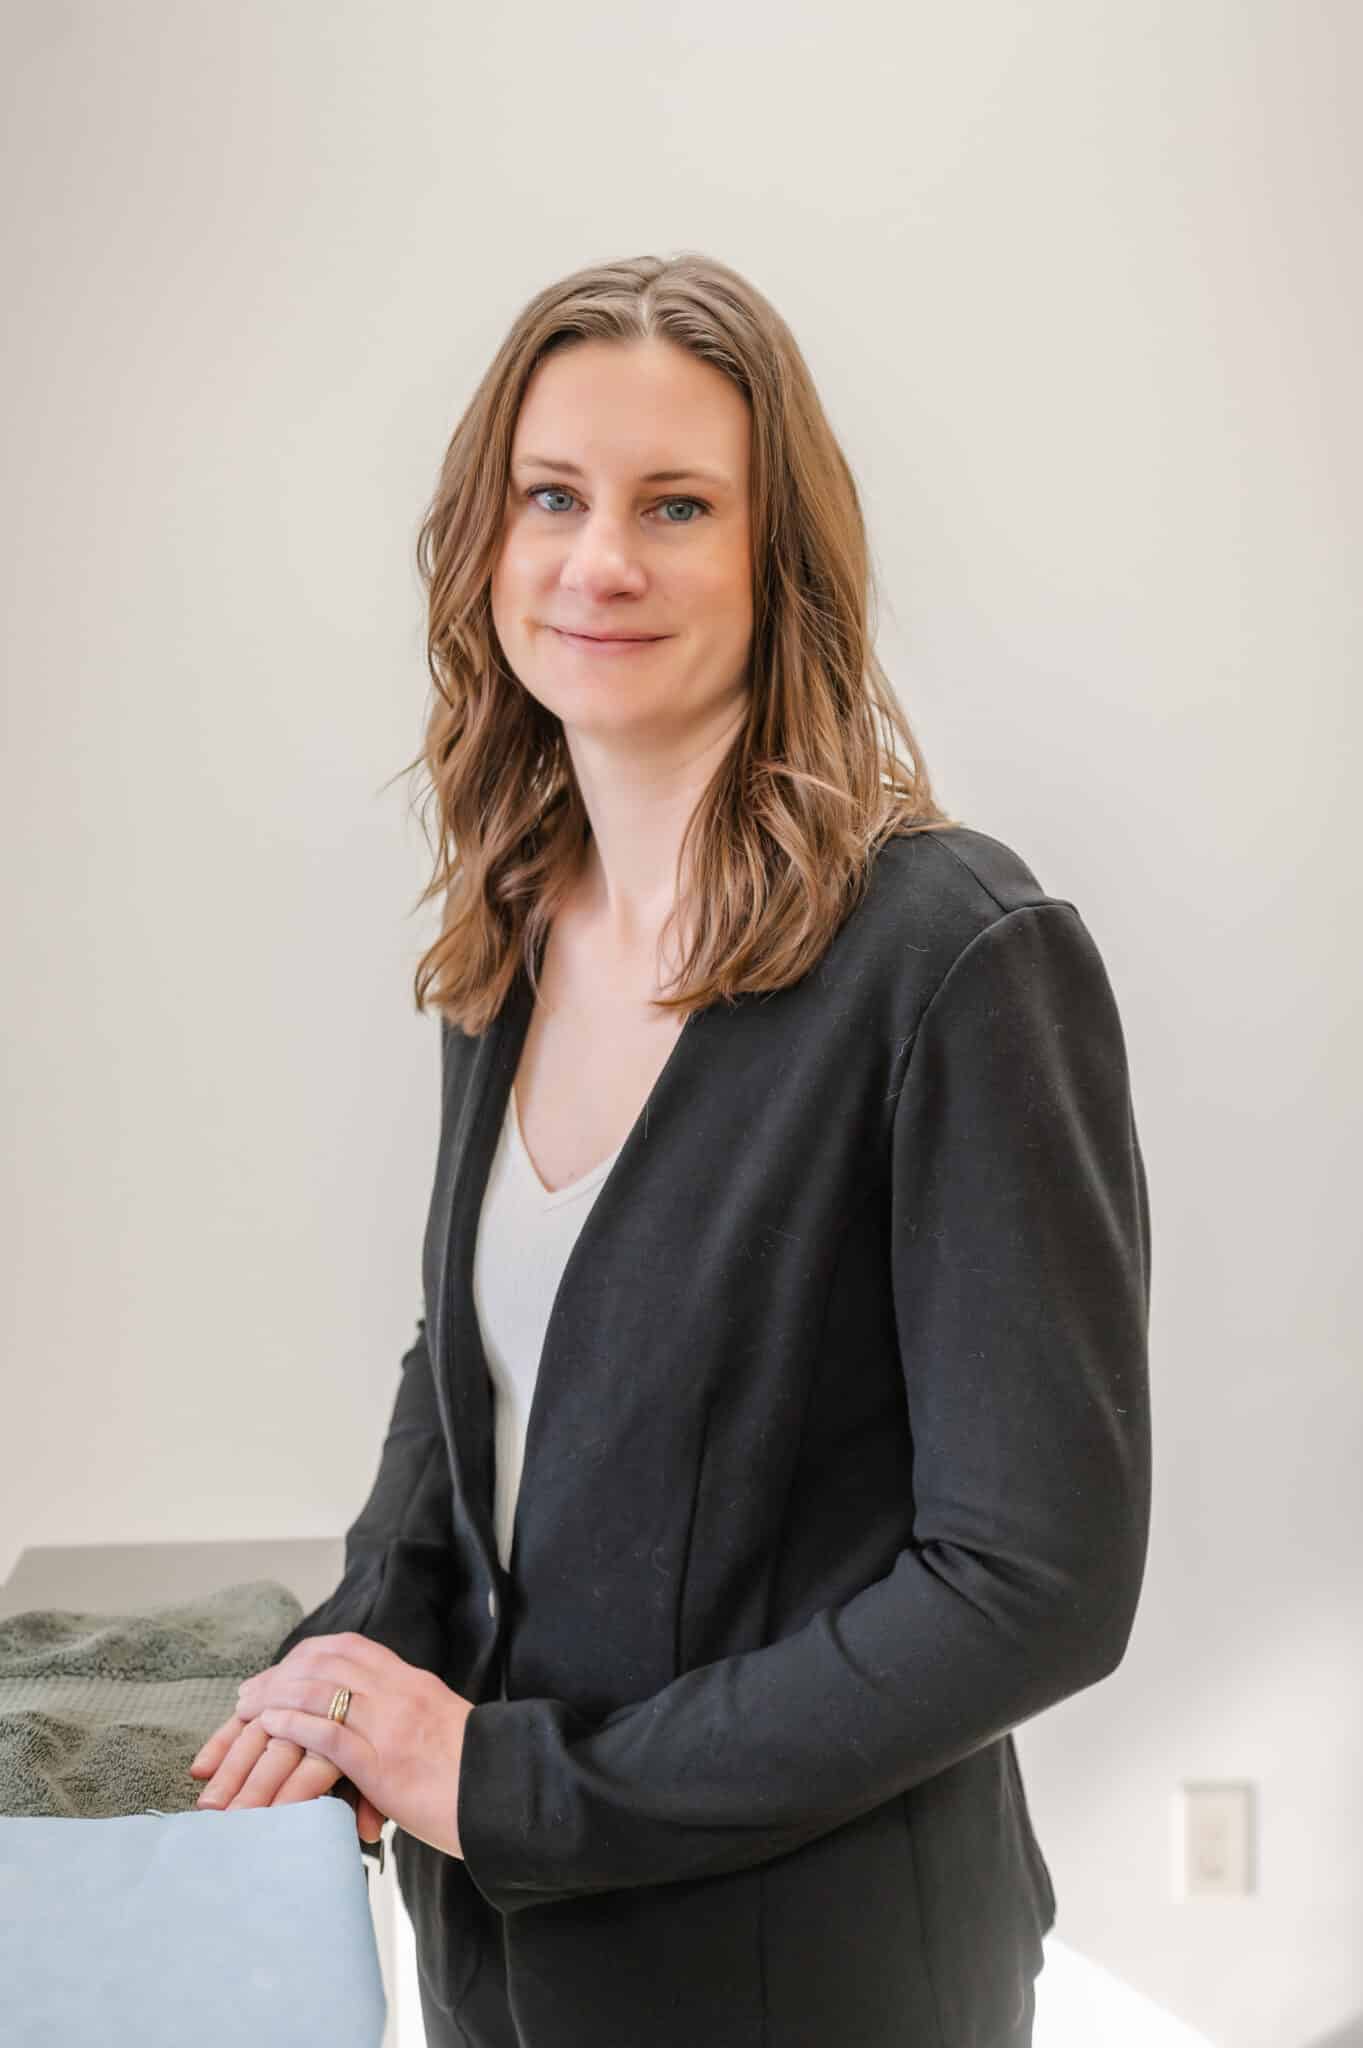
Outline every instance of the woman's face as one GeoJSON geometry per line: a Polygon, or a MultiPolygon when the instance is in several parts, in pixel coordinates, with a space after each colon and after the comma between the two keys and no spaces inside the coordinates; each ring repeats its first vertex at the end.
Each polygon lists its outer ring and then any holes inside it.
{"type": "Polygon", "coordinates": [[[502,545],[490,585],[493,619],[506,659],[526,689],[568,728],[598,740],[697,741],[730,724],[747,691],[752,618],[749,512],[749,407],[726,375],[667,341],[624,344],[593,341],[567,346],[538,364],[523,399],[514,436],[502,545]],[[572,634],[646,636],[611,646],[567,637],[572,634]]]}

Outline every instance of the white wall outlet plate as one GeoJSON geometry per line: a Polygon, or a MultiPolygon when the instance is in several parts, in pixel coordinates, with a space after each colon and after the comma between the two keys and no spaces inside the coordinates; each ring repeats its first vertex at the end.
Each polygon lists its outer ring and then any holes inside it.
{"type": "Polygon", "coordinates": [[[1177,1899],[1211,1896],[1245,1896],[1254,1892],[1254,1786],[1248,1781],[1186,1781],[1179,1787],[1174,1800],[1173,1857],[1173,1896],[1177,1899]]]}

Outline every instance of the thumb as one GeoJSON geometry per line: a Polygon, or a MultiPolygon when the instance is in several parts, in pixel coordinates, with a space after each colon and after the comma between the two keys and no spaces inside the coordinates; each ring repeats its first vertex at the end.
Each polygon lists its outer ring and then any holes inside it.
{"type": "Polygon", "coordinates": [[[373,1842],[379,1838],[388,1817],[380,1812],[363,1794],[358,1794],[356,1802],[357,1831],[360,1841],[373,1842]]]}

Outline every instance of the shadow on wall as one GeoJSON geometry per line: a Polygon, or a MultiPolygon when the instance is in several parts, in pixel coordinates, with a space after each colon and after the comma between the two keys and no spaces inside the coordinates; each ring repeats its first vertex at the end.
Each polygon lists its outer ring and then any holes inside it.
{"type": "MultiPolygon", "coordinates": [[[[1207,2038],[1053,1936],[1043,1941],[1044,1964],[1037,1980],[1032,2048],[1215,2048],[1207,2038]]],[[[1314,2044],[1314,2048],[1355,2048],[1352,2036],[1314,2044]]]]}
{"type": "Polygon", "coordinates": [[[1316,2037],[1313,2041],[1303,2044],[1303,2048],[1363,2048],[1363,2012],[1352,2016],[1327,2034],[1316,2037]]]}

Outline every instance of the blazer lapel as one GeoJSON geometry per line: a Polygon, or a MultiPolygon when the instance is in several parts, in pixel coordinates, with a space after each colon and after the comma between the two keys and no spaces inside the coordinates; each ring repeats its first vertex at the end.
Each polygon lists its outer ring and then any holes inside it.
{"type": "MultiPolygon", "coordinates": [[[[494,1585],[502,1576],[494,1525],[495,1449],[493,1391],[476,1312],[473,1271],[479,1221],[488,1178],[534,1006],[529,977],[522,967],[499,1015],[462,1057],[470,1061],[454,1128],[443,1144],[429,1226],[427,1268],[435,1281],[428,1303],[428,1327],[436,1331],[432,1360],[436,1392],[449,1449],[456,1513],[482,1553],[481,1562],[494,1585]]],[[[722,1009],[714,1006],[689,1016],[593,1202],[561,1276],[540,1357],[527,1427],[521,1494],[534,1461],[556,1344],[564,1335],[558,1309],[571,1294],[571,1281],[628,1191],[646,1145],[651,1118],[666,1128],[669,1118],[685,1117],[701,1032],[714,1028],[722,1009]]],[[[745,999],[734,998],[728,1013],[747,1010],[745,999]]],[[[514,1534],[508,1568],[514,1573],[517,1549],[514,1534]]],[[[518,1496],[514,1528],[519,1529],[521,1500],[518,1496]]]]}

